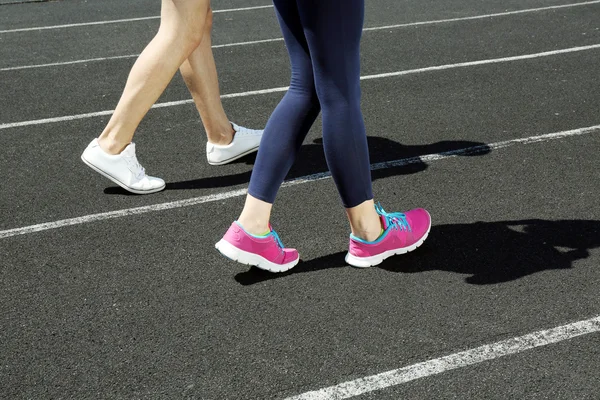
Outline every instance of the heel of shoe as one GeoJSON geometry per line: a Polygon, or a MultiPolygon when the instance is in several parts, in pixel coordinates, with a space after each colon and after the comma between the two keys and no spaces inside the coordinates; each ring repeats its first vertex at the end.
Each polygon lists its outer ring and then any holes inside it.
{"type": "Polygon", "coordinates": [[[244,251],[240,249],[223,239],[216,243],[215,248],[223,255],[233,261],[246,265],[254,266],[260,269],[276,273],[285,272],[297,265],[299,261],[299,258],[292,261],[286,264],[278,264],[271,262],[264,258],[256,254],[244,251]]]}
{"type": "Polygon", "coordinates": [[[220,241],[215,244],[215,248],[224,256],[234,261],[244,263],[240,259],[240,250],[222,238],[220,241]]]}
{"type": "Polygon", "coordinates": [[[384,260],[378,256],[370,257],[359,257],[355,256],[348,252],[345,258],[346,263],[353,267],[360,268],[368,268],[379,264],[384,260]]]}

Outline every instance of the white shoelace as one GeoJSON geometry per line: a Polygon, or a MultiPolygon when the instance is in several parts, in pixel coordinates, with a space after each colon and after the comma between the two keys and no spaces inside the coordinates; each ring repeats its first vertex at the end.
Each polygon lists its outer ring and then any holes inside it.
{"type": "Polygon", "coordinates": [[[237,125],[234,125],[234,130],[236,131],[236,135],[255,135],[260,133],[260,130],[257,130],[251,129],[237,125]]]}
{"type": "Polygon", "coordinates": [[[135,152],[135,148],[133,143],[130,148],[123,154],[126,161],[128,165],[130,170],[139,181],[145,176],[145,169],[141,165],[137,159],[135,152]]]}

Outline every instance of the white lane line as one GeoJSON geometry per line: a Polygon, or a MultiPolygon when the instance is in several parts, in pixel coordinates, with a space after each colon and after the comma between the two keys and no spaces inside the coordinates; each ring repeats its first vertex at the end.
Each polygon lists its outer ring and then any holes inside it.
{"type": "Polygon", "coordinates": [[[126,59],[135,58],[139,56],[139,54],[133,54],[131,55],[112,56],[106,57],[102,57],[86,59],[70,61],[62,62],[57,62],[41,64],[37,64],[21,66],[9,67],[0,68],[0,72],[7,71],[12,71],[30,69],[49,67],[56,66],[62,66],[78,64],[82,64],[94,62],[98,62],[111,60],[126,59]]]}
{"type": "MultiPolygon", "coordinates": [[[[421,68],[378,74],[368,75],[361,77],[361,80],[369,80],[400,76],[427,72],[482,65],[524,60],[570,53],[586,51],[600,48],[600,44],[591,45],[524,55],[482,60],[451,64],[421,68]]],[[[24,121],[0,124],[0,130],[28,126],[61,122],[111,115],[114,110],[101,111],[81,114],[24,121]]],[[[285,92],[289,87],[280,87],[243,92],[221,95],[222,99],[260,95],[281,92],[285,92]]],[[[192,103],[192,99],[182,100],[155,104],[152,108],[161,108],[182,105],[192,103]]]]}
{"type": "Polygon", "coordinates": [[[398,385],[418,379],[465,367],[506,356],[519,353],[539,347],[557,343],[581,336],[600,332],[600,316],[553,328],[536,332],[486,345],[420,363],[343,383],[319,390],[305,393],[297,396],[289,397],[285,400],[335,400],[351,398],[366,393],[398,385]]]}
{"type": "MultiPolygon", "coordinates": [[[[449,19],[434,20],[383,26],[365,28],[364,31],[375,31],[415,26],[436,24],[461,21],[482,19],[510,15],[537,12],[556,9],[581,6],[600,3],[600,0],[596,0],[586,2],[529,9],[466,17],[460,17],[449,19]]],[[[79,60],[20,66],[0,68],[0,72],[37,68],[67,65],[123,59],[132,58],[137,58],[139,54],[130,55],[103,57],[79,60]]],[[[214,48],[221,48],[243,46],[260,44],[283,41],[283,38],[268,39],[231,43],[211,46],[214,48]]]]}
{"type": "MultiPolygon", "coordinates": [[[[143,17],[123,19],[99,21],[69,24],[47,26],[43,26],[27,28],[21,28],[4,30],[0,30],[0,34],[21,32],[34,31],[49,30],[96,25],[102,25],[132,22],[149,20],[160,19],[160,16],[149,16],[147,17],[143,17]]],[[[257,6],[249,7],[213,10],[213,13],[223,13],[244,11],[273,8],[273,5],[265,5],[263,6],[257,6]]]]}
{"type": "MultiPolygon", "coordinates": [[[[472,20],[519,14],[566,8],[585,6],[600,3],[600,0],[590,1],[543,7],[487,14],[465,17],[461,17],[445,19],[399,24],[375,28],[368,28],[365,30],[388,29],[424,25],[467,20],[472,20]]],[[[0,34],[5,33],[46,30],[51,29],[58,29],[94,25],[99,25],[159,19],[161,16],[151,16],[147,17],[88,22],[84,23],[69,24],[37,27],[0,30],[0,34]]],[[[272,8],[272,5],[259,6],[219,10],[214,10],[213,13],[220,13],[272,8]]]]}
{"type": "MultiPolygon", "coordinates": [[[[68,61],[39,64],[0,68],[0,72],[7,71],[12,71],[30,69],[58,66],[63,66],[96,62],[100,62],[114,60],[138,58],[140,54],[128,54],[130,55],[110,56],[68,61]]],[[[274,42],[282,42],[284,38],[276,38],[274,39],[268,39],[224,44],[211,46],[213,49],[222,48],[241,46],[251,45],[274,42]]]]}
{"type": "MultiPolygon", "coordinates": [[[[83,119],[102,116],[108,116],[113,114],[114,110],[107,110],[102,111],[73,115],[26,121],[12,123],[0,124],[0,130],[19,127],[53,123],[83,119]]],[[[257,95],[287,91],[289,87],[279,87],[277,88],[265,89],[222,95],[221,98],[224,99],[257,95]]],[[[154,104],[151,108],[162,108],[176,106],[193,103],[193,99],[181,100],[154,104]]]]}
{"type": "Polygon", "coordinates": [[[586,51],[600,48],[600,44],[593,44],[595,45],[582,46],[570,48],[537,53],[524,55],[474,61],[428,67],[410,70],[370,75],[361,77],[361,80],[366,80],[400,76],[410,74],[427,72],[445,70],[449,69],[499,63],[524,60],[525,60],[577,52],[586,51]]]}
{"type": "MultiPolygon", "coordinates": [[[[28,65],[22,66],[8,67],[0,68],[0,72],[21,70],[59,66],[63,66],[96,62],[124,59],[130,59],[139,57],[139,54],[130,54],[132,55],[111,56],[77,60],[70,61],[28,65]]],[[[274,39],[268,39],[233,43],[217,45],[212,46],[213,49],[230,47],[251,45],[274,42],[282,42],[284,38],[276,38],[274,39]]]]}
{"type": "Polygon", "coordinates": [[[415,26],[436,24],[461,21],[482,19],[528,13],[575,7],[591,5],[600,3],[600,0],[593,0],[595,1],[590,1],[575,3],[543,7],[510,11],[465,17],[461,17],[428,21],[399,24],[390,25],[373,28],[364,28],[365,31],[375,30],[390,29],[415,26]]]}
{"type": "MultiPolygon", "coordinates": [[[[185,207],[242,196],[246,194],[246,188],[176,201],[89,215],[5,230],[0,231],[0,239],[75,225],[100,221],[134,215],[185,207]]],[[[473,146],[456,150],[378,163],[370,165],[372,170],[379,170],[403,166],[416,163],[437,161],[461,155],[468,155],[497,150],[517,144],[529,144],[588,134],[600,131],[600,125],[587,127],[547,134],[515,139],[484,145],[473,146]]],[[[284,182],[282,187],[289,187],[326,179],[332,175],[328,172],[324,172],[297,178],[284,182]]]]}

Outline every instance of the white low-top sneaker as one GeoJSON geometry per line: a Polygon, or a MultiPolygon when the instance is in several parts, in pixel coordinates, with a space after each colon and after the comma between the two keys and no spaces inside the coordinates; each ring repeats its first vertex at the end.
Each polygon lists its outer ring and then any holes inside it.
{"type": "Polygon", "coordinates": [[[253,152],[257,151],[263,134],[263,130],[254,130],[239,126],[231,122],[231,124],[235,132],[232,142],[228,145],[218,145],[207,142],[207,160],[210,165],[223,165],[238,159],[253,152]]]}
{"type": "Polygon", "coordinates": [[[137,194],[146,194],[158,192],[165,188],[165,183],[162,179],[146,175],[144,169],[138,162],[135,152],[135,143],[130,143],[119,155],[111,155],[102,150],[96,138],[88,145],[81,157],[82,161],[94,170],[117,184],[128,191],[137,194]]]}

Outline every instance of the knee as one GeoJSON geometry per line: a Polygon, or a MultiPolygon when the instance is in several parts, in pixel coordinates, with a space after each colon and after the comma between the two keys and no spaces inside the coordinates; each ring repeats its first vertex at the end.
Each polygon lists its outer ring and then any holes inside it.
{"type": "Polygon", "coordinates": [[[312,73],[308,73],[304,70],[293,69],[291,77],[289,92],[302,97],[312,104],[319,104],[319,100],[312,73]]]}
{"type": "Polygon", "coordinates": [[[287,93],[292,96],[298,99],[308,106],[312,108],[316,108],[320,109],[320,103],[319,98],[316,91],[314,87],[308,84],[302,85],[292,83],[289,88],[287,93]]]}
{"type": "Polygon", "coordinates": [[[190,50],[192,51],[198,47],[201,43],[205,34],[203,30],[197,26],[195,27],[191,27],[187,35],[187,46],[188,44],[190,50]]]}
{"type": "Polygon", "coordinates": [[[344,114],[349,113],[354,113],[360,110],[361,96],[361,91],[359,85],[346,86],[333,84],[325,85],[317,85],[316,86],[319,99],[325,113],[329,109],[335,112],[344,114]]]}
{"type": "MultiPolygon", "coordinates": [[[[203,36],[203,30],[196,27],[189,27],[181,26],[176,29],[168,30],[164,30],[162,34],[170,42],[175,46],[182,49],[187,54],[188,54],[195,50],[201,43],[203,36]]],[[[161,35],[161,31],[159,31],[159,35],[161,35]]]]}
{"type": "Polygon", "coordinates": [[[200,15],[196,18],[192,18],[182,27],[184,31],[183,36],[185,39],[186,43],[192,50],[199,46],[203,39],[205,35],[209,35],[212,28],[212,12],[209,7],[207,13],[199,13],[200,15]]]}
{"type": "Polygon", "coordinates": [[[205,32],[201,25],[201,20],[200,23],[191,23],[188,25],[179,27],[176,34],[176,40],[179,40],[186,52],[191,52],[195,50],[201,43],[203,39],[205,32]]]}
{"type": "Polygon", "coordinates": [[[330,93],[324,94],[320,93],[318,97],[324,113],[330,112],[339,115],[346,115],[351,116],[360,113],[361,106],[360,105],[360,96],[347,96],[337,93],[330,93]]]}
{"type": "Polygon", "coordinates": [[[176,10],[172,10],[161,18],[161,25],[158,32],[168,37],[170,41],[178,43],[187,50],[192,51],[199,46],[204,36],[205,32],[209,32],[212,26],[212,12],[209,6],[203,5],[203,2],[195,3],[191,2],[184,5],[176,3],[176,10]]]}

